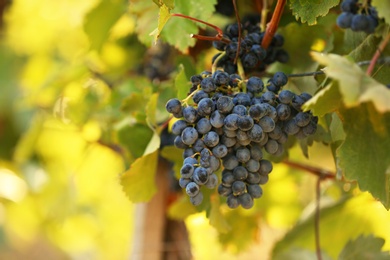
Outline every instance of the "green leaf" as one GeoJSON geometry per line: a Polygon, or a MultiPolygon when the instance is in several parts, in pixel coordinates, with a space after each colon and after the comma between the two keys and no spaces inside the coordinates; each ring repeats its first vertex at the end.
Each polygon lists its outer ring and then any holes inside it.
{"type": "MultiPolygon", "coordinates": [[[[276,255],[277,256],[273,257],[273,260],[286,260],[284,259],[293,260],[312,260],[317,258],[316,253],[313,251],[301,248],[292,248],[288,250],[276,255]]],[[[325,260],[329,260],[331,259],[322,252],[322,259],[325,260]]]]}
{"type": "Polygon", "coordinates": [[[339,0],[318,0],[314,1],[310,0],[291,0],[290,7],[294,16],[298,21],[300,18],[302,23],[308,23],[308,25],[315,25],[317,22],[316,18],[320,16],[325,16],[329,11],[329,9],[335,6],[339,3],[339,0]]]}
{"type": "Polygon", "coordinates": [[[256,237],[259,231],[258,222],[259,224],[259,216],[255,214],[253,215],[248,214],[245,210],[238,209],[234,210],[230,210],[224,215],[224,219],[226,220],[230,227],[229,231],[226,233],[219,233],[219,239],[222,244],[237,252],[243,251],[249,247],[251,243],[250,238],[256,237]]]}
{"type": "Polygon", "coordinates": [[[139,108],[144,106],[148,99],[141,93],[138,93],[134,92],[129,95],[122,100],[121,109],[123,112],[135,114],[138,113],[143,112],[145,111],[140,111],[140,109],[139,108]]]}
{"type": "Polygon", "coordinates": [[[197,210],[195,206],[191,204],[189,197],[185,195],[183,196],[182,196],[171,205],[168,210],[168,216],[173,219],[182,220],[183,220],[190,215],[197,213],[197,210]]]}
{"type": "Polygon", "coordinates": [[[339,159],[339,164],[346,178],[352,180],[357,180],[361,190],[370,192],[376,198],[380,200],[388,210],[390,206],[390,117],[390,113],[382,114],[377,112],[371,104],[363,104],[356,108],[341,110],[342,117],[344,122],[349,122],[344,124],[344,128],[346,136],[345,141],[336,152],[339,159]]]}
{"type": "Polygon", "coordinates": [[[302,106],[306,110],[311,110],[314,115],[318,116],[322,116],[327,113],[334,111],[339,108],[342,102],[341,101],[341,93],[339,92],[339,88],[337,84],[335,83],[331,83],[324,88],[315,95],[307,102],[302,106]]]}
{"type": "Polygon", "coordinates": [[[170,18],[171,17],[169,8],[164,4],[163,4],[160,6],[158,19],[158,25],[157,29],[153,31],[150,35],[154,35],[154,39],[155,43],[156,43],[165,25],[170,18]]]}
{"type": "Polygon", "coordinates": [[[374,104],[377,110],[383,112],[390,111],[390,92],[386,87],[365,74],[356,64],[344,57],[333,54],[328,54],[328,55],[316,53],[312,53],[313,58],[323,65],[327,66],[324,70],[327,75],[339,82],[339,89],[343,97],[344,104],[348,107],[351,107],[359,105],[363,102],[372,101],[374,104]]]}
{"type": "Polygon", "coordinates": [[[131,126],[127,126],[120,129],[117,133],[119,143],[128,150],[133,158],[137,158],[142,156],[151,139],[153,136],[153,132],[150,128],[145,125],[137,123],[131,126]]]}
{"type": "Polygon", "coordinates": [[[180,100],[182,100],[186,98],[190,88],[190,85],[187,83],[189,82],[186,76],[185,69],[183,65],[181,63],[179,66],[179,71],[175,78],[174,84],[177,91],[177,98],[180,100]]]}
{"type": "Polygon", "coordinates": [[[343,124],[339,117],[336,113],[332,113],[332,119],[329,127],[332,139],[332,142],[342,141],[345,140],[346,135],[345,134],[343,127],[343,124]]]}
{"type": "Polygon", "coordinates": [[[222,214],[221,210],[220,209],[220,205],[219,198],[214,196],[210,201],[211,203],[211,208],[209,216],[210,224],[211,225],[220,233],[227,233],[231,228],[230,226],[222,214]]]}
{"type": "Polygon", "coordinates": [[[386,241],[382,238],[373,236],[374,235],[363,236],[365,235],[361,235],[354,240],[350,240],[346,245],[340,254],[338,258],[340,260],[363,260],[370,259],[381,260],[390,259],[389,251],[383,252],[381,250],[386,241]]]}
{"type": "MultiPolygon", "coordinates": [[[[190,37],[190,34],[197,34],[199,30],[198,27],[204,27],[204,25],[179,17],[172,17],[166,24],[161,34],[163,38],[171,45],[176,47],[179,51],[185,52],[187,48],[195,45],[196,40],[190,37]]],[[[182,14],[205,21],[209,19],[215,10],[214,5],[216,4],[216,0],[188,0],[186,1],[175,1],[175,7],[174,12],[182,14]]]]}
{"type": "Polygon", "coordinates": [[[121,178],[121,184],[125,193],[130,200],[135,203],[149,201],[157,191],[155,180],[155,175],[157,167],[158,161],[158,151],[153,152],[137,159],[124,174],[121,178]]]}
{"type": "Polygon", "coordinates": [[[173,169],[175,173],[175,176],[178,180],[180,177],[180,170],[182,166],[183,162],[183,158],[182,155],[183,151],[180,149],[174,146],[166,146],[161,150],[160,154],[162,157],[174,163],[173,169]]]}
{"type": "Polygon", "coordinates": [[[386,22],[389,23],[390,21],[390,2],[387,0],[372,0],[371,5],[375,7],[378,13],[378,16],[381,18],[385,18],[386,22]]]}
{"type": "Polygon", "coordinates": [[[174,7],[174,0],[153,0],[153,2],[155,2],[160,8],[162,5],[166,5],[169,9],[173,9],[174,7]]]}
{"type": "Polygon", "coordinates": [[[127,3],[124,1],[107,0],[103,0],[85,16],[84,29],[91,43],[91,48],[99,51],[108,37],[111,29],[113,26],[126,11],[127,3]]]}
{"type": "MultiPolygon", "coordinates": [[[[304,24],[297,24],[295,21],[282,28],[277,32],[284,36],[285,42],[283,48],[290,54],[290,58],[287,64],[293,68],[293,73],[311,71],[316,70],[317,66],[317,62],[313,61],[312,57],[310,55],[310,51],[313,45],[320,40],[325,42],[329,39],[329,35],[326,31],[325,27],[321,25],[315,26],[315,27],[304,24]]],[[[298,80],[295,77],[294,80],[298,80]]],[[[305,78],[310,78],[308,77],[302,77],[305,78]]]]}
{"type": "Polygon", "coordinates": [[[152,153],[158,149],[159,149],[161,141],[161,139],[159,133],[156,131],[154,131],[154,133],[147,146],[144,152],[144,156],[145,155],[152,153]]]}
{"type": "Polygon", "coordinates": [[[156,129],[157,125],[156,117],[157,105],[158,101],[159,93],[153,93],[150,97],[148,102],[146,105],[146,119],[148,124],[151,129],[156,129]]]}

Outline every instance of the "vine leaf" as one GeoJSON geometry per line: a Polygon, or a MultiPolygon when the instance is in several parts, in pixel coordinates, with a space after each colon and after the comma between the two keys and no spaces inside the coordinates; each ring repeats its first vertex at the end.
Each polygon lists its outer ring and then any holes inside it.
{"type": "Polygon", "coordinates": [[[351,107],[359,105],[363,102],[367,102],[372,101],[378,111],[383,112],[381,113],[390,111],[390,92],[385,86],[379,83],[372,78],[368,76],[361,70],[359,66],[346,58],[335,54],[328,54],[328,55],[312,52],[313,58],[323,65],[328,66],[323,70],[328,76],[339,82],[339,89],[343,97],[343,102],[346,107],[351,107]]]}
{"type": "Polygon", "coordinates": [[[344,122],[348,122],[348,124],[344,124],[344,128],[346,136],[345,140],[341,146],[337,149],[336,154],[339,160],[339,165],[346,177],[351,180],[357,180],[361,190],[370,192],[375,198],[379,199],[388,210],[390,206],[390,113],[383,114],[378,112],[371,103],[365,103],[355,108],[339,110],[344,122]]]}
{"type": "Polygon", "coordinates": [[[183,220],[187,217],[198,212],[195,206],[191,204],[190,200],[189,200],[188,196],[184,195],[183,195],[170,206],[168,210],[168,216],[172,218],[172,219],[183,220]]]}
{"type": "Polygon", "coordinates": [[[177,98],[180,100],[182,100],[186,98],[189,90],[189,86],[187,78],[183,64],[180,64],[179,67],[179,71],[175,78],[174,84],[177,91],[177,98]]]}
{"type": "Polygon", "coordinates": [[[154,31],[150,33],[150,35],[155,37],[154,38],[155,43],[156,43],[165,25],[171,17],[170,10],[165,4],[162,4],[160,7],[159,11],[158,20],[158,26],[154,31]]]}
{"type": "Polygon", "coordinates": [[[162,5],[166,5],[169,9],[173,9],[174,7],[174,0],[153,0],[153,2],[157,4],[160,8],[162,5]]]}
{"type": "Polygon", "coordinates": [[[157,191],[155,180],[155,175],[157,167],[158,161],[158,150],[154,151],[137,159],[130,167],[130,169],[125,172],[121,178],[120,182],[122,186],[125,193],[132,202],[136,203],[149,201],[157,191]]]}
{"type": "Polygon", "coordinates": [[[84,26],[84,29],[91,43],[91,48],[96,50],[100,50],[103,45],[106,41],[110,33],[112,27],[119,19],[122,15],[126,13],[126,2],[122,1],[117,1],[103,0],[86,15],[84,26]],[[104,17],[104,19],[101,18],[104,17]]]}
{"type": "Polygon", "coordinates": [[[386,0],[372,0],[371,5],[372,3],[372,6],[376,7],[377,13],[378,11],[378,16],[381,18],[385,18],[386,22],[388,23],[390,20],[390,2],[386,0]]]}
{"type": "Polygon", "coordinates": [[[311,110],[315,116],[322,116],[327,113],[334,111],[340,107],[341,103],[341,95],[338,88],[337,83],[332,83],[328,85],[314,96],[307,102],[302,106],[306,110],[311,110]]]}
{"type": "Polygon", "coordinates": [[[335,6],[339,3],[339,0],[292,0],[290,4],[290,8],[293,14],[297,20],[301,19],[302,23],[308,23],[308,25],[315,25],[317,22],[317,17],[321,16],[325,16],[329,11],[329,9],[335,6]]]}
{"type": "Polygon", "coordinates": [[[372,235],[365,236],[361,235],[354,240],[350,240],[345,246],[338,258],[340,260],[352,260],[377,259],[381,260],[390,259],[389,251],[384,251],[386,252],[380,251],[385,243],[384,239],[379,237],[375,237],[372,235]]]}
{"type": "Polygon", "coordinates": [[[220,205],[219,198],[218,198],[214,196],[214,197],[211,198],[211,208],[209,216],[210,224],[211,225],[220,233],[227,233],[231,228],[230,226],[222,214],[221,210],[220,209],[220,205]]]}

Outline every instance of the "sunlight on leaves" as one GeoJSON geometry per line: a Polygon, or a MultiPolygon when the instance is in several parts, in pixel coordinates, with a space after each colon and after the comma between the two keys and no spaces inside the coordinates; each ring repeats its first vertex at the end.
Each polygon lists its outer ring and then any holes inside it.
{"type": "Polygon", "coordinates": [[[130,166],[130,169],[125,172],[121,178],[121,184],[125,193],[132,202],[145,202],[151,199],[156,192],[157,188],[155,182],[155,176],[158,160],[158,151],[155,151],[139,158],[130,166]]]}

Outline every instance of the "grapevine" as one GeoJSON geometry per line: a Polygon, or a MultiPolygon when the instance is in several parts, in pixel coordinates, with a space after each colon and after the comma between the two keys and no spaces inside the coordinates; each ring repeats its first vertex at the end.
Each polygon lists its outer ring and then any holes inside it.
{"type": "Polygon", "coordinates": [[[253,76],[246,80],[241,79],[237,74],[229,74],[221,70],[212,73],[207,71],[191,77],[192,87],[192,104],[186,99],[182,101],[175,99],[169,100],[166,105],[166,110],[178,119],[172,126],[172,133],[176,135],[174,143],[176,147],[183,149],[183,165],[180,172],[181,176],[179,184],[185,190],[193,205],[198,205],[203,201],[202,186],[213,189],[219,183],[216,172],[223,167],[221,182],[218,187],[218,193],[222,196],[227,197],[227,205],[231,208],[236,208],[240,205],[247,210],[253,206],[253,200],[261,197],[263,193],[261,186],[267,183],[273,167],[271,162],[263,157],[263,152],[279,157],[284,154],[284,145],[290,135],[300,139],[313,135],[316,131],[318,119],[309,112],[302,112],[301,105],[312,97],[307,93],[295,94],[288,90],[281,90],[283,86],[287,84],[287,76],[281,72],[277,72],[267,82],[265,91],[263,79],[253,76]]]}

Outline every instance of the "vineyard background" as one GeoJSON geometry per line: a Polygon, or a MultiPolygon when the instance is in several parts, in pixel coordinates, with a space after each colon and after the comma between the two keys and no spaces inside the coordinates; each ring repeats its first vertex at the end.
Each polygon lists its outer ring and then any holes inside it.
{"type": "MultiPolygon", "coordinates": [[[[390,67],[385,57],[389,56],[390,48],[385,44],[389,37],[390,3],[386,0],[371,0],[382,20],[375,33],[370,35],[340,29],[335,24],[340,11],[338,0],[288,0],[277,31],[286,39],[283,47],[290,55],[290,62],[272,64],[261,77],[267,79],[277,71],[293,74],[317,71],[325,67],[325,75],[290,77],[286,88],[298,93],[305,91],[316,95],[305,107],[320,117],[317,134],[308,140],[291,143],[287,158],[272,158],[275,164],[262,196],[251,210],[229,210],[214,190],[210,191],[209,198],[199,207],[192,206],[183,192],[176,186],[177,168],[182,164],[181,151],[170,145],[169,136],[164,127],[169,126],[165,104],[171,97],[184,97],[190,87],[189,77],[212,68],[211,59],[217,51],[211,48],[211,42],[192,39],[189,34],[212,35],[216,32],[201,24],[178,17],[169,17],[167,12],[183,14],[209,22],[221,28],[236,21],[234,13],[224,15],[216,11],[217,0],[160,1],[78,0],[38,1],[2,0],[0,8],[0,259],[171,259],[240,259],[316,259],[315,223],[319,223],[319,236],[323,259],[347,259],[356,254],[365,259],[390,259],[389,171],[390,167],[390,91],[385,85],[390,83],[390,67]],[[369,78],[365,72],[379,47],[381,55],[369,78]],[[156,45],[155,41],[159,18],[169,18],[156,45]],[[315,219],[316,191],[320,191],[320,219],[315,219]],[[331,175],[335,177],[321,179],[320,188],[316,190],[318,178],[331,175]]],[[[268,21],[277,1],[237,0],[240,17],[261,12],[261,6],[268,3],[268,21]]],[[[231,2],[222,0],[224,8],[231,2]]]]}

